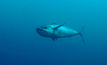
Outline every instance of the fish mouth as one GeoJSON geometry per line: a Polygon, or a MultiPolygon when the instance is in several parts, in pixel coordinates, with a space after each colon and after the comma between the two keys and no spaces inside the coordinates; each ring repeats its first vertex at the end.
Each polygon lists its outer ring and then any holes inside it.
{"type": "Polygon", "coordinates": [[[36,27],[36,31],[41,30],[43,29],[37,28],[36,27]]]}
{"type": "Polygon", "coordinates": [[[44,33],[47,31],[44,31],[44,30],[40,28],[36,28],[36,32],[42,36],[44,36],[44,33]]]}
{"type": "Polygon", "coordinates": [[[40,28],[36,28],[36,32],[38,32],[38,33],[42,31],[44,31],[44,30],[40,28]]]}

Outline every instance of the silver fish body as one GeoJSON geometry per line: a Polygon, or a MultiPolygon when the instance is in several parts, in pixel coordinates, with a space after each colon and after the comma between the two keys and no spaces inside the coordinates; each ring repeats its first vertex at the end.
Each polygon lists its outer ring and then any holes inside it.
{"type": "Polygon", "coordinates": [[[78,32],[68,27],[64,26],[64,24],[60,25],[54,24],[51,25],[48,25],[42,26],[38,28],[36,28],[36,32],[41,35],[41,36],[46,37],[52,38],[53,41],[55,41],[55,39],[60,38],[71,37],[77,35],[81,35],[81,36],[83,40],[84,43],[83,35],[82,37],[82,31],[84,28],[84,26],[80,32],[78,32]]]}

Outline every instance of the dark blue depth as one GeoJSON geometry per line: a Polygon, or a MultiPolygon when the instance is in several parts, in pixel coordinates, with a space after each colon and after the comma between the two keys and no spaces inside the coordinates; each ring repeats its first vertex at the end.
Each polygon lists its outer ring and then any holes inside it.
{"type": "Polygon", "coordinates": [[[0,0],[0,65],[107,65],[107,1],[103,0],[0,0]],[[85,27],[83,34],[84,35],[85,43],[86,44],[83,43],[81,38],[79,35],[77,36],[72,37],[71,39],[67,38],[57,39],[59,40],[53,41],[48,38],[42,37],[36,33],[36,28],[42,25],[52,24],[53,23],[61,24],[65,23],[65,25],[77,31],[80,31],[83,26],[85,27]]]}

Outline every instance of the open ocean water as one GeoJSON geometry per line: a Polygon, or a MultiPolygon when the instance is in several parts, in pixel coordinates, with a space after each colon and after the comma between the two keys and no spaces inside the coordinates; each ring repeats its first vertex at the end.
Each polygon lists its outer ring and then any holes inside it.
{"type": "Polygon", "coordinates": [[[105,0],[0,0],[0,65],[107,65],[107,1],[105,0]],[[85,26],[84,32],[83,33],[85,41],[85,44],[83,43],[81,38],[78,34],[78,36],[71,37],[71,39],[67,38],[61,38],[55,41],[53,41],[49,38],[42,37],[36,32],[36,28],[42,25],[53,24],[51,23],[63,24],[65,21],[65,25],[77,31],[80,31],[83,26],[85,26]]]}

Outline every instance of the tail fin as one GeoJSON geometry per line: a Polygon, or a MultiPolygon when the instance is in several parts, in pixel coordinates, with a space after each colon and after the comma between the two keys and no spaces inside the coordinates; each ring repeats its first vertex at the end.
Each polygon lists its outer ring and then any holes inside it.
{"type": "Polygon", "coordinates": [[[83,43],[85,43],[83,35],[84,26],[78,34],[80,34],[80,35],[82,39],[83,43]]]}

